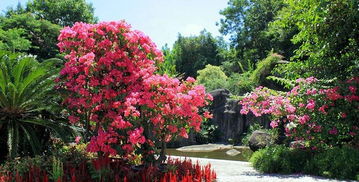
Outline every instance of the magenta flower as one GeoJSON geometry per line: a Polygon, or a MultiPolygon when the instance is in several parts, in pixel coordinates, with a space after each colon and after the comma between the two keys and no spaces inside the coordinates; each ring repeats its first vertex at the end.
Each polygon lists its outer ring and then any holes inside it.
{"type": "Polygon", "coordinates": [[[307,115],[305,115],[300,117],[299,118],[299,123],[303,125],[303,124],[307,123],[310,119],[311,118],[307,115]]]}
{"type": "Polygon", "coordinates": [[[311,98],[306,106],[307,109],[312,110],[315,108],[315,101],[312,99],[311,98]]]}
{"type": "Polygon", "coordinates": [[[338,131],[336,127],[333,127],[330,131],[329,129],[329,134],[333,135],[337,135],[338,133],[338,131]]]}

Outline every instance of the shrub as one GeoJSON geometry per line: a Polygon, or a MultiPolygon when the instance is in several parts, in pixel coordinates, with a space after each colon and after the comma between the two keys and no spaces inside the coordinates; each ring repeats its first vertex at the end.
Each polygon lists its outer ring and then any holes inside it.
{"type": "Polygon", "coordinates": [[[279,61],[283,59],[283,56],[273,53],[269,53],[271,54],[264,59],[260,61],[256,64],[256,69],[251,73],[250,78],[252,81],[253,82],[259,85],[262,85],[266,80],[266,78],[271,72],[274,67],[279,61]]]}
{"type": "Polygon", "coordinates": [[[319,81],[312,77],[305,79],[297,79],[297,86],[287,93],[274,91],[267,88],[259,87],[240,102],[243,106],[241,110],[241,114],[246,114],[250,111],[256,116],[260,116],[264,114],[270,114],[272,118],[271,126],[275,128],[281,125],[285,125],[286,135],[292,139],[303,143],[303,147],[312,147],[312,149],[323,148],[333,146],[339,146],[345,144],[350,144],[355,145],[359,140],[359,127],[357,111],[359,104],[358,88],[359,78],[353,78],[345,82],[336,82],[328,84],[324,81],[319,81]]]}
{"type": "Polygon", "coordinates": [[[44,152],[44,145],[48,140],[50,135],[45,129],[49,129],[65,140],[67,136],[71,135],[71,131],[65,122],[60,122],[57,117],[57,113],[53,110],[57,104],[56,96],[53,92],[54,80],[59,70],[55,59],[47,60],[41,63],[36,60],[35,57],[18,53],[0,51],[0,133],[6,133],[8,156],[10,158],[14,158],[21,155],[38,154],[44,152]]]}
{"type": "Polygon", "coordinates": [[[64,92],[64,103],[70,113],[69,119],[72,124],[83,126],[86,130],[85,141],[89,139],[90,133],[94,133],[87,148],[91,152],[98,152],[103,155],[119,155],[125,158],[142,154],[145,160],[154,161],[154,154],[160,154],[159,161],[165,160],[164,151],[166,147],[165,143],[178,136],[187,138],[190,128],[199,131],[202,120],[212,116],[207,112],[201,112],[201,108],[207,105],[212,97],[206,93],[203,86],[194,84],[195,80],[190,77],[183,81],[163,75],[155,74],[156,66],[162,62],[163,58],[162,54],[156,47],[152,41],[140,31],[133,31],[127,23],[122,22],[104,22],[97,24],[76,23],[73,27],[64,27],[59,36],[59,49],[66,54],[67,61],[58,78],[59,89],[64,92]]]}
{"type": "Polygon", "coordinates": [[[198,76],[197,77],[197,83],[200,84],[204,85],[208,91],[211,91],[217,89],[224,88],[227,86],[227,82],[228,78],[219,66],[213,66],[209,64],[203,69],[198,71],[197,72],[198,76]]]}
{"type": "Polygon", "coordinates": [[[269,173],[298,173],[304,171],[304,167],[309,159],[311,158],[311,152],[306,150],[298,149],[293,149],[280,145],[274,146],[267,147],[258,151],[254,152],[249,161],[252,162],[254,168],[262,172],[269,173]]]}
{"type": "Polygon", "coordinates": [[[233,73],[229,76],[226,87],[232,94],[238,95],[242,95],[246,93],[250,92],[255,88],[256,84],[250,79],[251,73],[252,72],[246,72],[241,74],[235,73],[233,73]]]}
{"type": "Polygon", "coordinates": [[[343,147],[336,147],[321,151],[315,151],[289,148],[284,146],[271,146],[254,152],[250,159],[254,168],[262,172],[269,173],[303,173],[341,179],[358,179],[359,171],[359,150],[345,146],[343,147]]]}
{"type": "Polygon", "coordinates": [[[309,165],[306,166],[306,172],[309,173],[322,176],[333,178],[346,179],[359,180],[359,150],[344,146],[341,148],[337,147],[326,150],[314,156],[313,160],[310,161],[309,165]]]}

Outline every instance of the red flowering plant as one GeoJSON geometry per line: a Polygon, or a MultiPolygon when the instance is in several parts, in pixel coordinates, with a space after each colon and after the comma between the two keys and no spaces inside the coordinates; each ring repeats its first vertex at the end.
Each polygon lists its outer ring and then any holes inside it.
{"type": "Polygon", "coordinates": [[[129,157],[134,154],[139,154],[153,156],[160,144],[168,141],[177,136],[186,137],[190,128],[198,130],[203,119],[211,116],[206,112],[200,112],[201,108],[207,105],[212,96],[205,93],[204,87],[193,84],[195,80],[190,78],[183,82],[165,75],[155,74],[156,66],[163,61],[163,56],[152,41],[140,31],[133,31],[127,23],[121,22],[104,22],[97,24],[76,23],[73,27],[66,27],[60,32],[58,45],[61,52],[65,52],[67,61],[58,78],[58,89],[64,93],[64,102],[70,114],[69,119],[71,123],[83,126],[86,130],[85,141],[90,140],[87,150],[91,152],[98,152],[103,155],[120,155],[124,157],[129,157]]]}
{"type": "Polygon", "coordinates": [[[328,84],[324,81],[320,81],[312,77],[305,79],[298,79],[297,84],[292,90],[286,93],[281,93],[272,91],[267,88],[260,87],[246,97],[240,102],[243,106],[241,112],[243,114],[247,114],[250,110],[255,116],[260,116],[264,114],[270,114],[272,118],[271,125],[273,128],[277,128],[279,124],[284,124],[286,135],[301,144],[299,147],[310,147],[313,149],[346,144],[355,144],[359,142],[359,114],[358,116],[359,102],[358,90],[359,80],[358,76],[345,82],[339,82],[328,84]]]}

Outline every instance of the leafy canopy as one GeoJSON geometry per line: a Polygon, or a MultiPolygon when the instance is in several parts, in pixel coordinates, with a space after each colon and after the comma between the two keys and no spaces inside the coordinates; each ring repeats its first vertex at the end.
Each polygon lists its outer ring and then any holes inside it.
{"type": "MultiPolygon", "coordinates": [[[[299,48],[294,53],[292,60],[297,61],[281,67],[277,70],[288,78],[295,78],[313,76],[330,79],[336,77],[341,79],[345,79],[357,75],[359,68],[359,59],[358,55],[359,43],[359,20],[359,1],[347,0],[303,0],[299,1],[293,0],[285,0],[286,5],[278,14],[275,21],[271,25],[272,32],[286,32],[293,27],[299,31],[288,38],[295,44],[298,44],[299,48]]],[[[286,36],[286,34],[276,34],[280,37],[286,36]]]]}
{"type": "Polygon", "coordinates": [[[172,52],[176,68],[178,72],[183,73],[187,76],[195,77],[198,70],[202,69],[208,64],[219,66],[222,61],[220,54],[219,56],[220,48],[217,40],[213,38],[211,34],[204,30],[197,36],[184,37],[181,35],[179,35],[177,40],[174,44],[172,52]]]}
{"type": "Polygon", "coordinates": [[[24,9],[21,5],[18,5],[16,9],[9,9],[5,15],[10,16],[16,14],[30,13],[36,16],[36,19],[44,19],[49,21],[54,24],[61,26],[72,26],[76,22],[82,22],[93,23],[97,22],[97,17],[94,16],[94,9],[92,4],[88,3],[84,0],[30,0],[24,9]]]}

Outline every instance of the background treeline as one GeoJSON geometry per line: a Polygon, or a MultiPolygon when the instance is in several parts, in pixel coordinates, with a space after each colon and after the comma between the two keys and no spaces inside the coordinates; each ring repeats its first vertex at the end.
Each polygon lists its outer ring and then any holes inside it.
{"type": "Polygon", "coordinates": [[[172,48],[164,47],[167,65],[175,66],[178,73],[187,76],[197,77],[200,83],[205,85],[209,91],[218,88],[227,88],[234,94],[241,95],[260,85],[268,86],[278,90],[290,85],[290,81],[302,77],[314,76],[320,79],[337,79],[342,80],[358,75],[359,67],[359,1],[346,0],[229,0],[228,7],[219,12],[224,16],[217,24],[221,33],[229,38],[229,44],[220,37],[215,38],[209,33],[204,30],[197,36],[186,37],[179,35],[172,48]],[[213,66],[205,66],[209,64],[213,66]]]}

